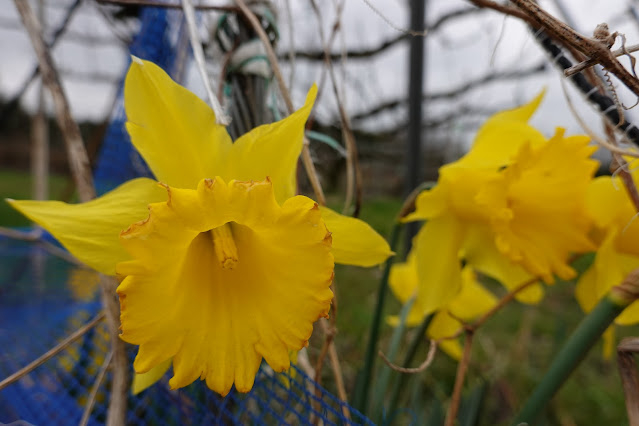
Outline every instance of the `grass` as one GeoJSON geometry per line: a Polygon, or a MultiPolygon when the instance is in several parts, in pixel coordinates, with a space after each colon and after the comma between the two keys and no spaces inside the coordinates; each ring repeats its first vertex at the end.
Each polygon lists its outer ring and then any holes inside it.
{"type": "MultiPolygon", "coordinates": [[[[466,392],[483,382],[488,383],[480,421],[481,425],[507,424],[544,373],[558,349],[584,316],[574,298],[574,283],[563,282],[548,288],[546,296],[539,306],[533,307],[512,303],[485,324],[476,334],[472,355],[472,362],[466,382],[466,392]]],[[[624,396],[615,360],[603,360],[601,343],[587,357],[556,397],[541,424],[552,425],[609,424],[619,425],[626,424],[624,396]]],[[[381,273],[381,268],[360,268],[337,265],[336,269],[337,317],[337,343],[349,392],[354,384],[356,371],[361,364],[376,297],[376,290],[381,273]]],[[[442,353],[438,353],[432,367],[420,374],[411,376],[406,384],[401,406],[410,408],[394,418],[392,424],[406,424],[414,420],[413,413],[421,419],[430,418],[436,424],[445,410],[445,404],[452,391],[457,364],[442,353]]],[[[360,216],[383,235],[388,236],[392,222],[401,205],[401,200],[390,198],[377,198],[365,201],[360,216]]],[[[4,170],[0,174],[0,197],[30,198],[31,178],[25,173],[4,170]]],[[[0,226],[23,226],[29,223],[4,203],[0,203],[0,226]]],[[[61,194],[68,182],[64,176],[53,176],[51,182],[51,194],[61,194]]],[[[401,307],[391,296],[385,308],[386,314],[397,314],[401,307]]],[[[391,328],[384,324],[380,349],[386,349],[391,328]]],[[[321,336],[314,336],[310,349],[313,360],[321,343],[321,336]]],[[[328,361],[323,373],[324,383],[331,387],[331,373],[328,361]]],[[[622,336],[637,334],[637,326],[620,329],[622,336]]],[[[425,358],[427,347],[423,345],[415,361],[415,366],[425,358]]],[[[331,205],[339,210],[341,198],[331,197],[331,205]]],[[[491,288],[503,295],[504,290],[497,286],[491,288]]]]}
{"type": "MultiPolygon", "coordinates": [[[[5,198],[22,199],[31,199],[32,178],[30,174],[22,171],[6,170],[0,170],[0,226],[11,227],[17,227],[28,226],[30,221],[8,205],[4,200],[5,198]]],[[[50,176],[49,185],[49,194],[51,194],[51,199],[58,199],[65,189],[68,183],[68,178],[62,175],[54,174],[50,176]]]]}

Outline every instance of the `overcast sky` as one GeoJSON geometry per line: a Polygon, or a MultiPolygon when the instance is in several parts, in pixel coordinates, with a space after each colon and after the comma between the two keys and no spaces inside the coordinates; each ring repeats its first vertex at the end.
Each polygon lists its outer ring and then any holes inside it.
{"type": "MultiPolygon", "coordinates": [[[[454,20],[426,38],[426,92],[439,92],[457,87],[472,79],[494,72],[530,68],[545,57],[521,22],[489,11],[454,20]]],[[[53,50],[54,58],[64,77],[64,86],[68,93],[74,115],[79,119],[101,120],[108,114],[116,88],[112,81],[123,75],[127,62],[126,49],[114,34],[113,28],[91,0],[86,0],[70,23],[70,34],[53,50]],[[79,76],[92,73],[110,76],[109,80],[99,82],[85,80],[79,76]],[[87,34],[110,41],[89,43],[77,41],[78,35],[87,34]],[[65,71],[73,71],[75,75],[65,75],[65,71]]],[[[568,110],[559,81],[559,73],[553,68],[535,77],[491,84],[469,91],[455,101],[435,102],[427,105],[426,114],[430,117],[442,116],[465,105],[487,108],[499,108],[525,102],[546,86],[548,92],[545,101],[533,121],[546,134],[552,133],[555,126],[566,126],[571,134],[581,131],[568,110]]],[[[407,78],[408,52],[407,43],[402,43],[371,59],[348,59],[345,70],[338,68],[338,74],[345,76],[346,100],[350,113],[365,111],[386,100],[406,95],[408,86],[407,78]]],[[[35,57],[26,33],[19,26],[19,19],[12,0],[0,0],[4,6],[0,11],[0,96],[10,97],[16,93],[35,63],[35,57]]],[[[372,48],[397,35],[397,31],[362,0],[347,0],[342,17],[342,35],[335,40],[334,49],[372,48]]],[[[625,34],[629,45],[639,42],[639,26],[628,11],[628,2],[624,0],[563,0],[578,30],[589,35],[598,23],[608,22],[612,29],[625,34]]],[[[317,28],[317,19],[307,0],[291,0],[295,46],[297,50],[321,48],[317,28]]],[[[297,60],[293,89],[296,105],[300,105],[310,84],[319,79],[322,64],[297,60]]],[[[368,0],[394,25],[407,28],[409,17],[408,2],[403,0],[368,0]]],[[[468,2],[460,0],[429,0],[427,4],[427,22],[432,22],[447,12],[469,6],[468,2]]],[[[56,28],[72,0],[46,0],[45,14],[48,28],[56,28]]],[[[405,110],[401,109],[360,124],[372,129],[391,128],[404,120],[405,110]]],[[[275,0],[279,12],[280,51],[287,52],[289,45],[290,23],[284,10],[285,0],[275,0]]],[[[320,117],[326,120],[337,117],[332,92],[329,85],[319,107],[320,117]]],[[[335,19],[334,1],[320,0],[325,31],[329,33],[335,19]]],[[[192,69],[184,83],[202,97],[204,90],[197,74],[192,69]]],[[[575,92],[571,91],[573,98],[587,121],[597,123],[590,109],[575,92]]],[[[22,101],[29,109],[35,105],[37,85],[33,85],[22,101]]],[[[541,1],[542,6],[557,16],[561,16],[554,1],[541,1]]],[[[626,104],[633,105],[634,101],[621,87],[620,92],[626,104]]]]}

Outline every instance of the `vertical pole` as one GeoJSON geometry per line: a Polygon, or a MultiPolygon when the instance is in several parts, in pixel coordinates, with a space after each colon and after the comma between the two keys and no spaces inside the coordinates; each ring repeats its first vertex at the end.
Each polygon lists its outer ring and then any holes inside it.
{"type": "MultiPolygon", "coordinates": [[[[40,83],[38,91],[37,109],[32,121],[32,140],[31,163],[31,168],[33,180],[32,185],[32,194],[34,199],[39,200],[46,200],[48,196],[49,152],[47,116],[45,110],[44,85],[40,83]]],[[[45,27],[44,6],[44,0],[38,0],[38,17],[43,26],[43,32],[45,27]]]]}
{"type": "MultiPolygon", "coordinates": [[[[36,200],[48,200],[49,146],[48,121],[46,113],[44,91],[45,91],[44,84],[41,80],[39,85],[36,111],[31,122],[31,151],[30,155],[32,184],[32,197],[36,200]]],[[[37,249],[30,256],[31,267],[33,272],[33,277],[37,289],[42,290],[44,286],[46,273],[45,269],[46,265],[46,254],[37,249]]],[[[39,20],[42,24],[42,32],[44,33],[46,25],[44,10],[45,9],[44,0],[39,0],[37,4],[37,13],[39,20]]]]}
{"type": "MultiPolygon", "coordinates": [[[[408,135],[405,154],[405,196],[411,193],[421,182],[421,172],[422,112],[422,97],[424,82],[424,64],[425,60],[424,49],[424,36],[412,36],[410,40],[409,67],[409,79],[408,96],[409,112],[408,135]]],[[[412,31],[423,32],[424,26],[426,0],[410,0],[411,9],[410,26],[412,31]]],[[[413,238],[417,232],[418,223],[410,223],[406,228],[406,238],[405,243],[406,253],[411,248],[413,238]]]]}

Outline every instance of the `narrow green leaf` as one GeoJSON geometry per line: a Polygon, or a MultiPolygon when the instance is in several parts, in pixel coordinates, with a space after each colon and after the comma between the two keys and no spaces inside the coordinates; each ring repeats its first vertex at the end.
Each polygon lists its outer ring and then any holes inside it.
{"type": "Polygon", "coordinates": [[[341,145],[338,141],[331,137],[322,133],[310,130],[306,130],[306,134],[309,139],[316,141],[321,142],[329,146],[339,153],[343,158],[347,157],[347,151],[341,145]]]}
{"type": "MultiPolygon", "coordinates": [[[[374,407],[373,418],[377,418],[381,422],[384,411],[384,396],[388,394],[387,392],[392,369],[386,365],[382,365],[378,374],[378,379],[376,380],[372,402],[372,407],[374,407]]],[[[413,297],[404,304],[400,312],[399,323],[394,329],[386,356],[391,362],[395,362],[395,358],[402,340],[405,328],[406,319],[416,299],[413,297]]]]}

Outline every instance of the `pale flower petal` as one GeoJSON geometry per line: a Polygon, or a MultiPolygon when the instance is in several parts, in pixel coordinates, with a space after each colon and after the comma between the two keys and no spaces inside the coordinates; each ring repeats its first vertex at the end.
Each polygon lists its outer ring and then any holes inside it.
{"type": "Polygon", "coordinates": [[[216,124],[214,112],[206,103],[194,94],[176,83],[159,67],[151,62],[134,58],[126,76],[124,94],[127,119],[126,127],[134,146],[146,161],[158,180],[171,186],[182,188],[194,188],[201,179],[218,176],[226,176],[226,171],[229,166],[227,159],[233,143],[224,126],[216,124]]]}
{"type": "Polygon", "coordinates": [[[385,239],[380,236],[372,227],[362,220],[342,215],[326,207],[320,207],[323,219],[332,235],[332,252],[335,258],[336,263],[368,267],[381,263],[394,254],[385,239]]]}
{"type": "Polygon", "coordinates": [[[126,183],[98,198],[82,204],[69,204],[58,201],[23,201],[7,200],[13,207],[48,231],[72,254],[82,262],[102,273],[109,275],[115,275],[115,265],[130,258],[119,242],[119,234],[132,223],[143,219],[148,213],[147,206],[151,203],[166,199],[166,192],[154,181],[144,178],[139,178],[126,183]]]}

